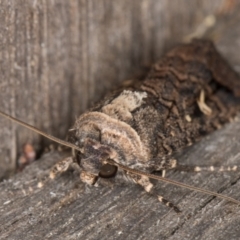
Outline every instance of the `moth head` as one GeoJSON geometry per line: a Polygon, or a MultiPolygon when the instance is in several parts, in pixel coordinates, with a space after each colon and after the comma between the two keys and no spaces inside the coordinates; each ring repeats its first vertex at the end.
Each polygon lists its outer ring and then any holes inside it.
{"type": "Polygon", "coordinates": [[[80,117],[75,123],[72,129],[70,129],[68,141],[69,141],[77,146],[81,149],[81,154],[79,154],[79,164],[84,171],[95,176],[105,177],[104,178],[112,176],[116,173],[117,169],[116,166],[106,165],[108,159],[112,160],[117,163],[127,164],[130,166],[135,167],[136,159],[138,159],[144,163],[148,157],[145,147],[136,131],[127,123],[118,120],[101,112],[87,112],[80,117]]]}
{"type": "Polygon", "coordinates": [[[117,167],[106,163],[106,160],[114,156],[114,150],[109,146],[101,144],[101,135],[99,131],[94,127],[90,129],[89,127],[88,131],[79,131],[82,129],[78,129],[79,134],[75,131],[70,131],[68,138],[69,141],[73,142],[80,147],[81,151],[76,153],[77,160],[82,170],[80,177],[82,181],[90,185],[94,185],[99,177],[106,178],[114,177],[117,171],[117,167]]]}

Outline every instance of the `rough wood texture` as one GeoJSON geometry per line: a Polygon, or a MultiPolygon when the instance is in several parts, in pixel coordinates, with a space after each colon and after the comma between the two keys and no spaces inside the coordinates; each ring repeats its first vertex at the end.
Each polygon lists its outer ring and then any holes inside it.
{"type": "MultiPolygon", "coordinates": [[[[156,183],[158,192],[177,203],[183,212],[178,214],[161,204],[153,197],[148,195],[139,187],[135,185],[107,185],[100,188],[86,187],[79,180],[77,175],[69,171],[48,183],[41,189],[37,188],[38,179],[48,174],[49,167],[61,157],[58,153],[54,152],[45,155],[38,161],[29,166],[21,173],[8,180],[1,183],[0,188],[0,239],[83,239],[213,239],[238,239],[240,232],[239,226],[240,216],[240,208],[234,204],[202,194],[160,183],[156,183]]],[[[228,125],[189,149],[180,158],[180,163],[199,164],[232,165],[237,163],[240,157],[239,151],[240,147],[240,136],[235,133],[240,131],[240,123],[236,122],[228,125]]],[[[190,184],[219,192],[240,199],[240,173],[221,173],[216,174],[208,173],[190,173],[168,172],[167,177],[190,184]]]]}
{"type": "MultiPolygon", "coordinates": [[[[1,109],[53,135],[64,138],[68,128],[72,125],[76,117],[81,113],[94,101],[98,100],[108,90],[115,87],[118,83],[131,77],[145,65],[154,62],[159,59],[163,52],[194,30],[203,19],[210,14],[217,12],[225,4],[223,0],[208,1],[204,0],[193,1],[189,0],[173,1],[164,0],[160,1],[154,0],[116,1],[106,0],[94,1],[90,0],[54,1],[11,0],[0,2],[1,13],[0,18],[1,23],[0,34],[0,88],[1,92],[0,97],[1,109]]],[[[22,145],[28,141],[32,143],[38,149],[43,147],[45,140],[27,130],[0,118],[0,179],[9,171],[15,170],[16,159],[22,145]]]]}
{"type": "MultiPolygon", "coordinates": [[[[152,62],[159,58],[163,52],[179,41],[194,36],[208,36],[216,42],[218,48],[236,70],[240,72],[240,50],[239,5],[232,5],[235,1],[175,1],[106,1],[43,1],[10,1],[0,1],[1,14],[0,43],[0,84],[1,92],[0,97],[1,109],[59,137],[63,137],[67,129],[78,115],[94,100],[99,99],[103,93],[122,80],[132,77],[141,66],[152,62]],[[206,22],[214,16],[216,23],[206,29],[206,22]]],[[[179,205],[184,213],[177,215],[148,195],[135,185],[125,186],[114,185],[97,189],[87,188],[80,182],[75,174],[67,172],[41,189],[37,188],[38,178],[48,173],[49,169],[61,156],[57,153],[50,153],[27,168],[21,173],[0,184],[0,239],[143,239],[238,239],[240,234],[239,225],[239,207],[218,199],[159,183],[157,188],[159,192],[179,205]]],[[[178,160],[183,163],[218,165],[239,164],[240,133],[239,123],[232,123],[186,151],[178,160]]],[[[0,177],[4,176],[7,170],[15,169],[16,157],[22,143],[32,140],[37,148],[42,144],[42,139],[28,131],[0,118],[0,177]]],[[[239,173],[210,174],[206,173],[197,174],[169,172],[168,176],[177,180],[216,191],[240,199],[239,173]]]]}

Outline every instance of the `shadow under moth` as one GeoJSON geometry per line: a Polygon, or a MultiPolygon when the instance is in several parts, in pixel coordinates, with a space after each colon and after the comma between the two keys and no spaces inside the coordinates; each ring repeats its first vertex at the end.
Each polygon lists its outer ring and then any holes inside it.
{"type": "Polygon", "coordinates": [[[157,197],[159,201],[178,212],[180,212],[179,208],[156,192],[150,179],[155,179],[225,199],[240,205],[240,201],[220,194],[165,178],[165,170],[175,169],[183,171],[238,171],[238,166],[225,167],[203,166],[181,166],[172,154],[198,141],[204,136],[214,131],[233,119],[240,109],[240,78],[220,55],[210,41],[204,40],[195,40],[190,43],[177,46],[167,53],[160,61],[153,65],[146,78],[134,81],[129,85],[122,87],[108,95],[99,103],[79,117],[69,132],[67,141],[60,140],[2,112],[0,114],[50,139],[73,149],[73,156],[65,158],[55,165],[50,172],[50,178],[54,178],[58,173],[63,172],[73,165],[79,170],[81,180],[87,184],[96,185],[99,178],[108,178],[117,175],[119,179],[135,182],[143,187],[145,191],[157,197]],[[162,176],[151,174],[156,171],[162,171],[162,176]]]}

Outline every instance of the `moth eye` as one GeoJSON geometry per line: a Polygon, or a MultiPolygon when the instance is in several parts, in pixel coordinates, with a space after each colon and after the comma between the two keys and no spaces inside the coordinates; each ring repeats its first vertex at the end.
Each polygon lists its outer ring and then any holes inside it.
{"type": "Polygon", "coordinates": [[[110,178],[115,176],[117,172],[117,167],[109,164],[106,164],[102,166],[99,173],[99,176],[103,178],[110,178]]]}

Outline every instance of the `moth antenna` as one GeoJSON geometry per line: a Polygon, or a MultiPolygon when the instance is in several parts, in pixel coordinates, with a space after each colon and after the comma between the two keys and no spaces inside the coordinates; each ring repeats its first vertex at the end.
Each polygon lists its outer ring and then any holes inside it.
{"type": "Polygon", "coordinates": [[[0,115],[1,115],[6,118],[11,120],[12,121],[17,123],[35,132],[53,141],[65,146],[72,148],[81,152],[81,149],[77,146],[73,144],[66,141],[60,139],[49,134],[45,133],[42,131],[33,126],[22,121],[7,114],[1,111],[0,110],[0,115]]]}
{"type": "Polygon", "coordinates": [[[141,176],[145,176],[149,178],[154,179],[174,185],[185,188],[195,191],[203,193],[220,198],[234,203],[238,205],[240,205],[240,201],[239,201],[235,199],[221,194],[204,189],[196,187],[189,185],[176,181],[159,176],[153,174],[142,172],[142,171],[130,168],[115,162],[112,160],[108,159],[107,162],[108,163],[116,166],[128,172],[141,176]]]}

